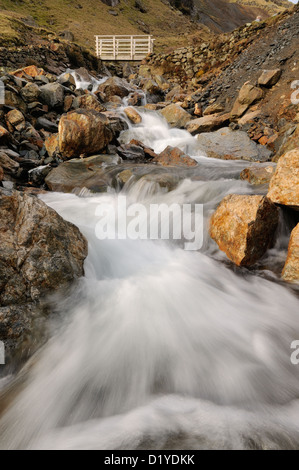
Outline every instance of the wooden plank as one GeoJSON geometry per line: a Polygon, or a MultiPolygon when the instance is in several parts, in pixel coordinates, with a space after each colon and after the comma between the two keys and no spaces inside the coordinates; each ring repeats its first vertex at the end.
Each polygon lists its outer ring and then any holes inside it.
{"type": "Polygon", "coordinates": [[[153,51],[153,45],[154,43],[151,35],[119,35],[115,36],[107,35],[96,35],[96,52],[97,56],[104,60],[142,60],[148,53],[153,51]]]}

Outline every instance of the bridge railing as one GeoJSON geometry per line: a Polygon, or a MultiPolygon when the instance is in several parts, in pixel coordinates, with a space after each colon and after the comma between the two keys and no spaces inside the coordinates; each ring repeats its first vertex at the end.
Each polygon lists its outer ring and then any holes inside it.
{"type": "Polygon", "coordinates": [[[123,61],[132,60],[139,61],[146,57],[146,55],[154,51],[153,50],[154,40],[151,35],[122,35],[114,36],[96,35],[96,55],[102,60],[125,60],[123,61]]]}

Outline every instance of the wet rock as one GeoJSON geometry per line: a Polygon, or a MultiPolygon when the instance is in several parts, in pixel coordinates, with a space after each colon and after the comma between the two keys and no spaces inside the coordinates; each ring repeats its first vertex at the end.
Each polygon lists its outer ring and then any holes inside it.
{"type": "Polygon", "coordinates": [[[86,109],[91,109],[95,110],[99,112],[106,111],[106,109],[104,105],[99,102],[99,101],[94,95],[90,94],[85,94],[74,99],[72,105],[74,109],[79,109],[77,108],[86,109]]]}
{"type": "Polygon", "coordinates": [[[135,139],[133,139],[130,141],[130,145],[135,145],[141,147],[143,150],[146,158],[156,158],[157,156],[153,149],[145,145],[141,142],[135,139]]]}
{"type": "Polygon", "coordinates": [[[274,86],[278,81],[280,79],[281,73],[281,69],[275,69],[273,70],[264,70],[258,80],[258,84],[261,86],[270,87],[274,86]]]}
{"type": "Polygon", "coordinates": [[[4,127],[0,125],[0,141],[6,140],[9,136],[9,134],[8,130],[4,128],[4,127]]]}
{"type": "Polygon", "coordinates": [[[152,161],[158,163],[163,166],[197,166],[197,162],[182,151],[178,148],[169,146],[156,157],[152,161]]]}
{"type": "Polygon", "coordinates": [[[221,250],[238,266],[248,266],[252,265],[264,255],[266,251],[272,244],[278,223],[278,209],[268,198],[261,196],[233,195],[228,195],[222,201],[211,218],[210,225],[210,235],[216,242],[221,250]]]}
{"type": "Polygon", "coordinates": [[[155,194],[160,190],[161,192],[161,189],[167,192],[170,191],[174,190],[177,186],[180,180],[179,176],[175,174],[171,173],[164,173],[160,174],[152,174],[144,175],[144,176],[140,178],[139,183],[154,183],[155,187],[151,188],[152,193],[155,194]]]}
{"type": "Polygon", "coordinates": [[[82,159],[74,159],[64,162],[52,170],[45,179],[46,183],[50,190],[54,191],[70,193],[71,192],[80,192],[81,189],[86,188],[94,192],[105,192],[111,184],[112,178],[107,170],[107,165],[115,165],[121,162],[121,160],[118,156],[102,155],[97,155],[82,159]]]}
{"type": "Polygon", "coordinates": [[[2,243],[0,248],[1,292],[0,297],[2,305],[21,304],[25,301],[34,301],[50,291],[59,289],[75,279],[83,275],[83,262],[87,254],[87,242],[76,227],[62,219],[59,215],[40,200],[20,193],[15,192],[10,196],[0,193],[0,230],[2,243]]]}
{"type": "Polygon", "coordinates": [[[229,122],[229,118],[230,118],[229,114],[216,115],[215,114],[209,115],[201,117],[202,118],[195,119],[187,123],[186,128],[187,131],[194,135],[204,132],[209,132],[218,129],[222,127],[229,122]]]}
{"type": "Polygon", "coordinates": [[[102,93],[106,96],[106,100],[109,101],[115,95],[120,97],[123,98],[129,95],[129,93],[133,92],[134,91],[126,81],[121,79],[117,77],[111,77],[103,83],[98,87],[97,93],[102,93]]]}
{"type": "Polygon", "coordinates": [[[25,120],[24,116],[19,110],[15,109],[10,111],[9,111],[6,116],[6,123],[11,133],[15,130],[16,130],[20,132],[24,130],[25,128],[25,120]]]}
{"type": "Polygon", "coordinates": [[[35,197],[15,192],[8,194],[0,189],[0,234],[1,238],[0,251],[0,321],[1,340],[11,340],[14,347],[24,341],[24,331],[30,332],[31,319],[35,316],[33,310],[37,313],[41,310],[37,306],[43,296],[66,287],[75,279],[83,275],[83,263],[87,253],[87,242],[76,227],[70,223],[65,221],[52,209],[35,197]]]}
{"type": "Polygon", "coordinates": [[[238,118],[242,116],[249,107],[250,105],[255,103],[260,100],[263,96],[263,91],[259,88],[247,82],[242,87],[240,91],[237,99],[234,104],[233,108],[231,112],[231,118],[238,118]]]}
{"type": "Polygon", "coordinates": [[[76,111],[72,111],[61,117],[59,124],[59,145],[60,153],[66,158],[71,158],[75,156],[80,156],[81,154],[90,155],[94,153],[99,152],[105,148],[111,141],[113,137],[113,133],[109,125],[109,120],[105,115],[94,110],[84,110],[80,109],[76,111]]]}
{"type": "Polygon", "coordinates": [[[0,167],[0,183],[4,178],[4,171],[1,165],[0,167]]]}
{"type": "Polygon", "coordinates": [[[288,248],[288,253],[287,258],[282,274],[282,278],[287,281],[292,282],[299,283],[299,224],[298,224],[292,231],[288,248]]]}
{"type": "Polygon", "coordinates": [[[277,165],[275,173],[271,180],[269,188],[268,197],[272,202],[292,207],[299,211],[299,148],[288,152],[279,159],[277,165]]]}
{"type": "Polygon", "coordinates": [[[188,122],[192,119],[189,113],[179,106],[175,104],[170,104],[160,111],[163,116],[172,128],[173,127],[180,128],[184,128],[188,122]]]}
{"type": "Polygon", "coordinates": [[[127,101],[129,106],[141,106],[143,97],[143,95],[137,92],[135,92],[131,94],[127,101]]]}
{"type": "Polygon", "coordinates": [[[124,109],[124,112],[130,121],[135,124],[138,124],[142,122],[142,119],[140,115],[135,109],[131,107],[128,107],[124,109]]]}
{"type": "Polygon", "coordinates": [[[74,76],[70,73],[65,73],[59,77],[58,82],[62,85],[66,87],[74,89],[76,86],[76,82],[74,76]]]}
{"type": "Polygon", "coordinates": [[[234,131],[229,128],[223,128],[213,132],[199,134],[197,137],[198,142],[203,151],[208,157],[224,159],[226,160],[230,159],[234,160],[238,159],[243,160],[264,162],[270,160],[272,152],[265,147],[252,141],[248,136],[246,132],[240,131],[234,131]]]}
{"type": "Polygon", "coordinates": [[[275,171],[276,167],[276,163],[267,163],[265,164],[261,164],[258,166],[252,166],[243,170],[240,175],[241,180],[248,180],[249,183],[253,185],[265,185],[265,184],[269,185],[271,179],[275,171]]]}
{"type": "Polygon", "coordinates": [[[133,175],[133,174],[130,169],[126,169],[119,173],[118,174],[116,178],[118,183],[119,183],[121,187],[125,185],[124,184],[128,182],[129,180],[133,175]]]}
{"type": "Polygon", "coordinates": [[[28,171],[28,180],[35,185],[39,185],[37,186],[43,185],[46,177],[49,173],[51,171],[51,167],[48,165],[43,165],[28,171]]]}
{"type": "Polygon", "coordinates": [[[45,103],[51,108],[62,108],[64,103],[64,90],[63,86],[59,83],[50,83],[41,87],[40,88],[40,100],[44,103],[45,103]]]}
{"type": "Polygon", "coordinates": [[[126,144],[119,146],[117,149],[118,154],[123,158],[128,160],[143,161],[145,160],[145,153],[142,147],[138,145],[130,144],[126,144]]]}

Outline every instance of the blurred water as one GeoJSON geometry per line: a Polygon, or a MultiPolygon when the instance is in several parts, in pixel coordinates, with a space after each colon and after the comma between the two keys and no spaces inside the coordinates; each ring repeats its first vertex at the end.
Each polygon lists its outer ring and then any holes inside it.
{"type": "MultiPolygon", "coordinates": [[[[96,209],[101,203],[116,205],[119,195],[113,192],[85,197],[53,193],[43,195],[42,199],[65,218],[78,226],[89,242],[89,254],[85,264],[85,276],[69,297],[60,300],[57,308],[63,323],[38,355],[30,369],[24,386],[0,420],[0,448],[85,449],[114,449],[289,448],[299,448],[299,369],[290,362],[290,343],[299,337],[299,299],[285,285],[265,279],[257,272],[231,268],[224,263],[225,257],[208,235],[208,219],[220,200],[229,193],[251,194],[250,185],[229,176],[243,166],[244,162],[216,162],[201,156],[192,136],[184,131],[170,130],[161,117],[152,113],[144,113],[142,126],[134,126],[122,137],[124,142],[136,137],[158,151],[168,145],[178,145],[198,159],[207,180],[194,182],[187,178],[173,191],[165,193],[149,181],[147,191],[137,182],[127,184],[121,193],[127,195],[129,203],[143,202],[146,208],[152,203],[200,203],[204,205],[204,244],[199,252],[185,252],[177,241],[125,240],[98,240],[95,235],[96,209]]],[[[275,248],[279,253],[286,248],[283,230],[275,248]]]]}

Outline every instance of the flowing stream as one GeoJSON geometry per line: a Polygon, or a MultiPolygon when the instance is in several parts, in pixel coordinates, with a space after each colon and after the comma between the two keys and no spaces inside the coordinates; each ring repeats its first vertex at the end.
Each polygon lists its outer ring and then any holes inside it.
{"type": "Polygon", "coordinates": [[[22,389],[0,420],[0,448],[55,449],[192,449],[299,448],[299,367],[290,363],[291,342],[299,338],[299,301],[295,290],[280,282],[270,268],[285,258],[287,243],[286,230],[282,222],[276,246],[268,253],[259,270],[236,269],[208,236],[208,219],[221,199],[229,193],[251,194],[252,190],[248,184],[239,180],[238,175],[248,162],[207,159],[188,132],[169,128],[158,114],[144,111],[142,124],[131,127],[121,135],[124,143],[135,137],[159,152],[169,145],[178,146],[199,161],[198,178],[192,181],[192,171],[169,193],[148,180],[146,190],[139,180],[129,180],[120,193],[113,191],[84,197],[54,193],[43,195],[42,199],[65,218],[78,226],[89,242],[89,254],[85,264],[85,276],[67,298],[56,300],[60,321],[54,325],[52,337],[38,354],[28,371],[22,389]],[[152,203],[196,203],[204,205],[204,243],[199,251],[185,251],[177,240],[98,240],[95,234],[97,206],[106,203],[116,205],[120,195],[127,195],[129,203],[141,202],[147,207],[152,203]]]}

